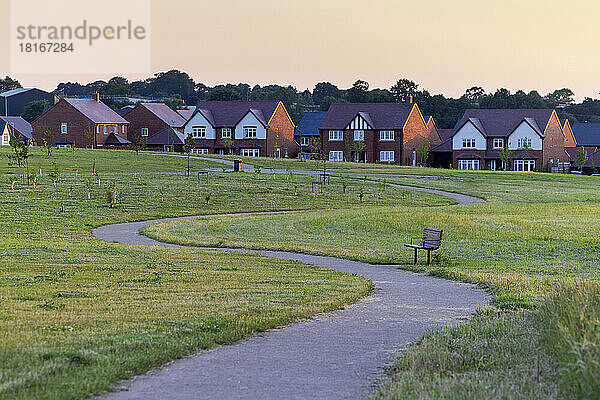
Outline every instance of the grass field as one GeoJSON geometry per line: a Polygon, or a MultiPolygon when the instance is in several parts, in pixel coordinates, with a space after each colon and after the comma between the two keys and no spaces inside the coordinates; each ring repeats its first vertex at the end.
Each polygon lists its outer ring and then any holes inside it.
{"type": "MultiPolygon", "coordinates": [[[[430,207],[378,206],[355,210],[332,210],[283,216],[279,215],[241,216],[159,223],[145,228],[146,235],[171,242],[204,245],[224,245],[282,249],[339,256],[374,262],[410,264],[411,253],[401,245],[419,233],[424,225],[444,228],[444,245],[429,268],[422,265],[416,268],[439,276],[479,283],[491,290],[497,311],[476,318],[468,325],[432,333],[400,358],[387,384],[375,395],[382,398],[485,398],[491,387],[498,387],[492,398],[588,398],[600,390],[600,310],[598,306],[599,251],[600,180],[595,177],[521,173],[444,171],[442,176],[458,176],[460,180],[405,178],[388,178],[389,182],[436,188],[484,197],[488,203],[461,207],[430,207]],[[451,361],[452,357],[461,357],[458,366],[437,369],[451,361]],[[543,386],[534,397],[528,391],[543,386]],[[278,232],[286,232],[286,240],[282,240],[278,232]]],[[[383,169],[396,174],[431,175],[440,170],[431,169],[397,168],[373,166],[368,171],[383,169]]]]}
{"type": "MultiPolygon", "coordinates": [[[[91,229],[109,223],[188,215],[290,210],[360,209],[398,204],[403,207],[451,204],[444,197],[383,188],[378,184],[334,180],[323,194],[313,193],[312,178],[250,174],[216,173],[200,179],[183,175],[185,159],[118,151],[56,150],[50,158],[39,149],[34,149],[29,168],[38,172],[35,187],[24,184],[18,168],[7,165],[8,148],[0,150],[0,228],[2,244],[0,254],[0,399],[63,399],[80,398],[106,390],[112,383],[192,352],[237,340],[245,336],[354,302],[371,291],[371,285],[364,279],[289,261],[279,261],[255,255],[238,255],[209,250],[153,249],[101,242],[92,236],[91,229]],[[117,200],[114,209],[108,206],[106,188],[117,187],[117,200]]],[[[192,160],[193,169],[220,165],[192,160]]]]}

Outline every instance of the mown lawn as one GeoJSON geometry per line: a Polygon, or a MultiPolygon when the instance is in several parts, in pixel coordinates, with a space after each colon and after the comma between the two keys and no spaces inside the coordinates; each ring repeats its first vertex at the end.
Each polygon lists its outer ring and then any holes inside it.
{"type": "MultiPolygon", "coordinates": [[[[440,276],[477,283],[491,289],[496,309],[464,326],[431,333],[411,350],[400,357],[387,382],[375,396],[385,398],[589,398],[600,389],[600,309],[597,305],[600,270],[600,180],[596,177],[526,173],[444,171],[443,175],[461,178],[456,180],[388,177],[387,181],[459,192],[486,198],[488,203],[470,206],[406,207],[399,205],[369,207],[359,210],[331,210],[324,212],[306,212],[288,216],[274,215],[224,217],[160,223],[147,227],[144,232],[150,236],[177,243],[205,245],[245,246],[281,249],[333,255],[374,262],[410,264],[412,253],[402,245],[411,237],[418,235],[424,225],[444,228],[444,242],[431,267],[421,265],[415,268],[440,276]],[[544,385],[533,397],[529,390],[544,385]],[[283,241],[278,232],[287,232],[283,241]]],[[[414,168],[371,167],[399,174],[414,172],[414,168]]],[[[433,175],[436,169],[424,169],[419,175],[433,175]]]]}
{"type": "MultiPolygon", "coordinates": [[[[104,224],[176,216],[260,211],[354,209],[401,204],[406,208],[426,203],[433,205],[450,204],[446,198],[400,190],[382,190],[379,184],[333,181],[323,194],[313,192],[312,178],[250,174],[216,173],[200,177],[183,175],[185,159],[117,151],[55,150],[50,158],[39,149],[32,149],[29,169],[37,171],[36,186],[24,184],[19,169],[6,163],[9,149],[1,148],[0,154],[0,399],[65,399],[80,398],[106,390],[115,382],[200,349],[206,349],[353,302],[369,293],[371,286],[367,280],[296,262],[275,260],[255,255],[240,255],[208,250],[131,247],[97,240],[90,234],[93,228],[104,224]],[[114,185],[118,188],[115,208],[108,207],[106,188],[114,185]]],[[[220,165],[192,160],[193,169],[220,165]]]]}

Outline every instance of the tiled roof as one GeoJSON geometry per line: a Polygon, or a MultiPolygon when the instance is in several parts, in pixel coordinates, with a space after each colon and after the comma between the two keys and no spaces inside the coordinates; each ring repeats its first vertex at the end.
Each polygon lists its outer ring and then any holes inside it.
{"type": "Polygon", "coordinates": [[[183,109],[181,110],[177,110],[177,112],[185,119],[186,123],[193,114],[195,110],[183,109]]]}
{"type": "MultiPolygon", "coordinates": [[[[264,100],[266,101],[202,101],[198,103],[196,111],[204,110],[209,111],[212,117],[212,121],[209,120],[214,127],[234,127],[247,113],[252,111],[262,123],[266,126],[274,113],[279,103],[278,101],[264,100]]],[[[206,117],[205,111],[201,113],[206,117]]]]}
{"type": "Polygon", "coordinates": [[[31,139],[32,137],[32,127],[30,123],[25,120],[21,117],[7,116],[3,116],[5,117],[0,117],[0,133],[4,130],[6,124],[8,123],[10,127],[14,127],[15,130],[26,138],[31,139]]]}
{"type": "Polygon", "coordinates": [[[442,141],[443,142],[444,142],[450,139],[451,136],[453,131],[452,129],[438,129],[438,134],[439,134],[442,141]]]}
{"type": "Polygon", "coordinates": [[[463,117],[457,122],[453,134],[465,124],[469,119],[485,136],[492,137],[506,137],[521,123],[525,120],[537,131],[543,133],[553,111],[552,109],[470,109],[465,111],[463,117]]]}
{"type": "Polygon", "coordinates": [[[149,137],[147,141],[148,145],[183,145],[185,142],[185,137],[183,133],[171,127],[169,127],[164,129],[149,137]]]}
{"type": "Polygon", "coordinates": [[[296,136],[301,134],[306,135],[319,135],[319,127],[321,124],[327,113],[328,112],[304,112],[302,118],[296,127],[295,132],[296,136]]]}
{"type": "Polygon", "coordinates": [[[368,123],[375,129],[402,129],[413,107],[413,104],[401,103],[333,103],[330,108],[321,124],[320,129],[343,129],[360,113],[368,113],[369,117],[368,123]]]}
{"type": "Polygon", "coordinates": [[[600,146],[600,123],[575,123],[571,127],[578,146],[600,146]]]}
{"type": "Polygon", "coordinates": [[[153,114],[160,119],[166,124],[172,127],[179,127],[184,125],[186,121],[184,117],[163,103],[140,103],[141,106],[146,108],[153,114]]]}
{"type": "Polygon", "coordinates": [[[128,124],[126,120],[109,107],[102,102],[98,102],[92,99],[79,99],[65,98],[63,100],[72,106],[84,115],[94,123],[128,124]]]}

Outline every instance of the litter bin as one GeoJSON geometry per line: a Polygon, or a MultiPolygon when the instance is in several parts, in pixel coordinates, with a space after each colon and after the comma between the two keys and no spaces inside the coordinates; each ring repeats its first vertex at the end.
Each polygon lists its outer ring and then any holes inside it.
{"type": "Polygon", "coordinates": [[[234,172],[242,172],[242,160],[238,159],[234,160],[234,172]]]}

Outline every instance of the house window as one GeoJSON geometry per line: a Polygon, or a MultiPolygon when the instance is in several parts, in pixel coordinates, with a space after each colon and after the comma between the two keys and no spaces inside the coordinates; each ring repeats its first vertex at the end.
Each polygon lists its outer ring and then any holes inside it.
{"type": "Polygon", "coordinates": [[[2,144],[4,145],[8,145],[10,141],[10,137],[9,134],[4,134],[2,137],[2,144]]]}
{"type": "Polygon", "coordinates": [[[504,147],[504,139],[500,138],[494,138],[493,141],[493,148],[496,149],[503,149],[504,147]]]}
{"type": "Polygon", "coordinates": [[[364,141],[364,130],[355,130],[354,133],[354,141],[364,141]]]}
{"type": "Polygon", "coordinates": [[[380,141],[393,141],[395,136],[393,130],[384,130],[380,131],[380,141]]]}
{"type": "Polygon", "coordinates": [[[535,170],[535,160],[514,160],[514,171],[525,172],[530,172],[535,170]]]}
{"type": "Polygon", "coordinates": [[[67,124],[67,123],[61,123],[61,134],[67,134],[67,129],[68,131],[67,124]]]}
{"type": "Polygon", "coordinates": [[[394,162],[394,155],[395,157],[394,151],[380,151],[380,161],[383,162],[394,162]]]}
{"type": "Polygon", "coordinates": [[[206,138],[206,127],[204,126],[193,126],[192,129],[192,137],[195,138],[206,138]]]}
{"type": "Polygon", "coordinates": [[[462,148],[474,148],[476,147],[474,138],[466,138],[462,140],[462,148]]]}
{"type": "Polygon", "coordinates": [[[148,128],[141,128],[141,136],[143,137],[147,137],[148,135],[148,128]]]}
{"type": "Polygon", "coordinates": [[[96,128],[96,133],[99,134],[100,132],[100,125],[97,125],[96,128]]]}
{"type": "Polygon", "coordinates": [[[550,138],[550,147],[553,147],[553,138],[550,138]]]}
{"type": "Polygon", "coordinates": [[[221,135],[222,138],[231,138],[231,128],[222,128],[221,135]]]}
{"type": "Polygon", "coordinates": [[[526,147],[531,149],[532,141],[530,138],[525,137],[523,138],[519,138],[518,140],[517,147],[520,149],[522,149],[526,147]]]}
{"type": "Polygon", "coordinates": [[[469,160],[458,160],[458,168],[461,170],[479,170],[479,160],[475,160],[471,159],[469,160]]]}
{"type": "Polygon", "coordinates": [[[256,149],[252,148],[248,149],[249,148],[247,148],[241,149],[241,153],[240,151],[241,156],[255,157],[259,157],[260,155],[260,149],[256,149]]]}
{"type": "Polygon", "coordinates": [[[255,126],[244,126],[244,134],[245,138],[256,138],[257,136],[257,127],[255,126]]]}
{"type": "Polygon", "coordinates": [[[103,133],[106,135],[108,135],[108,126],[106,125],[104,125],[104,128],[103,133]]]}
{"type": "Polygon", "coordinates": [[[207,148],[193,148],[195,149],[191,149],[191,153],[194,154],[209,154],[209,149],[207,148]]]}
{"type": "Polygon", "coordinates": [[[330,151],[329,154],[329,161],[343,161],[343,151],[330,151]]]}
{"type": "Polygon", "coordinates": [[[337,130],[332,130],[330,131],[329,132],[329,141],[342,141],[343,139],[343,131],[337,130]]]}
{"type": "Polygon", "coordinates": [[[311,138],[304,136],[302,136],[300,142],[301,146],[308,146],[309,144],[309,139],[311,138]]]}
{"type": "Polygon", "coordinates": [[[118,125],[115,125],[114,128],[114,133],[117,134],[119,133],[119,129],[118,125]]]}

